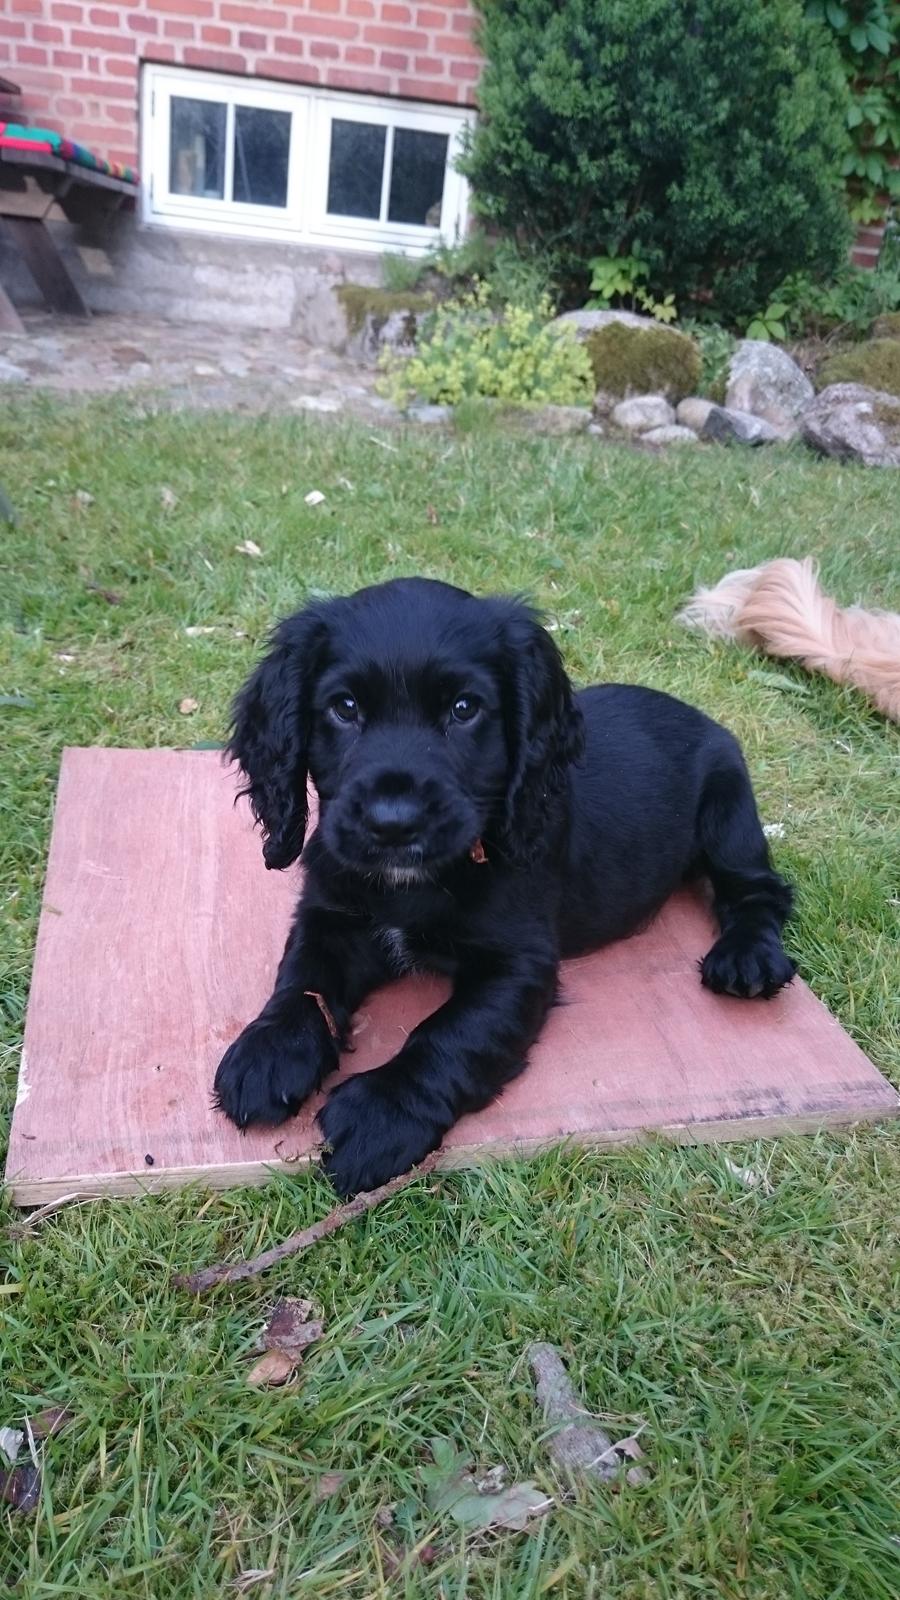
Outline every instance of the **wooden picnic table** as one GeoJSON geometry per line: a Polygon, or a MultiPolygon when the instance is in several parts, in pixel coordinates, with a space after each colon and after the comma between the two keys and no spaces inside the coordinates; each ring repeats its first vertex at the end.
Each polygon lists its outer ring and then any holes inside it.
{"type": "MultiPolygon", "coordinates": [[[[136,196],[138,185],[51,154],[0,148],[0,223],[36,282],[48,306],[55,311],[86,318],[90,313],[68,270],[46,221],[57,207],[70,222],[82,222],[102,211],[114,211],[136,196]]],[[[0,332],[24,332],[17,311],[0,284],[0,332]]]]}

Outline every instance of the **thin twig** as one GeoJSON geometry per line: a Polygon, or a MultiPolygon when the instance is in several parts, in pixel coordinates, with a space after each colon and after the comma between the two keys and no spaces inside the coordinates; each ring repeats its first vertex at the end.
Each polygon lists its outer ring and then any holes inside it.
{"type": "Polygon", "coordinates": [[[253,1258],[232,1264],[218,1263],[190,1274],[176,1274],[173,1281],[176,1286],[198,1295],[224,1282],[233,1282],[256,1276],[289,1257],[303,1251],[398,1192],[416,1178],[428,1174],[437,1163],[439,1152],[435,1151],[425,1157],[417,1167],[370,1191],[361,1192],[348,1202],[338,1207],[317,1222],[293,1234],[279,1244],[253,1258]]]}

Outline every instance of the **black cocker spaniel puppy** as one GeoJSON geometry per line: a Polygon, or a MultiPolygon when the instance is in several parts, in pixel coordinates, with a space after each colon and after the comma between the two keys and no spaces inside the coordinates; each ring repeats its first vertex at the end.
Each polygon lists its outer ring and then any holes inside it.
{"type": "Polygon", "coordinates": [[[625,936],[645,922],[688,875],[704,874],[711,881],[720,935],[701,963],[702,982],[719,993],[770,997],[791,980],[795,969],[780,940],[792,892],[772,868],[742,753],[733,736],[702,713],[658,691],[608,684],[574,693],[555,645],[532,611],[518,600],[479,598],[438,581],[402,579],[308,607],[277,627],[269,652],[236,698],[230,754],[242,767],[270,869],[288,867],[305,846],[308,776],[319,793],[319,822],[303,853],[306,880],[269,1003],[228,1049],[215,1075],[216,1102],[239,1127],[288,1119],[336,1066],[355,1011],[368,993],[403,972],[424,967],[452,976],[453,996],[414,1031],[391,1062],[338,1084],[320,1114],[325,1168],[342,1194],[371,1188],[406,1170],[436,1146],[461,1114],[482,1108],[519,1072],[557,994],[559,960],[625,936]]]}

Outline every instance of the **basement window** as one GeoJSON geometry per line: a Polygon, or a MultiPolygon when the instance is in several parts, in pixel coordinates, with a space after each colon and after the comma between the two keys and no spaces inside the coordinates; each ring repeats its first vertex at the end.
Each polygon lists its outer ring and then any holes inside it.
{"type": "Polygon", "coordinates": [[[468,116],[461,110],[148,65],[143,72],[144,221],[220,233],[287,238],[300,242],[369,250],[398,249],[417,255],[441,239],[451,242],[465,231],[468,187],[453,167],[468,116]]]}

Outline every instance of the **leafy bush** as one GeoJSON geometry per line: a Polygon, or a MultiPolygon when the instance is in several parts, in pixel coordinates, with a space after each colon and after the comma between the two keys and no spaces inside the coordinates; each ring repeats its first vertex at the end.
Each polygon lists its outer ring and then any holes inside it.
{"type": "Polygon", "coordinates": [[[783,303],[787,330],[794,335],[820,335],[843,329],[859,336],[866,334],[877,319],[900,309],[900,267],[880,266],[873,271],[848,264],[832,281],[824,284],[816,282],[807,274],[794,274],[778,287],[778,300],[783,303]]]}
{"type": "Polygon", "coordinates": [[[817,381],[820,388],[839,382],[856,382],[880,391],[900,397],[900,338],[880,338],[867,342],[833,356],[822,365],[817,376],[817,381]]]}
{"type": "Polygon", "coordinates": [[[649,277],[649,265],[638,253],[627,256],[597,256],[589,262],[592,275],[589,287],[593,298],[587,302],[589,309],[602,309],[615,305],[634,311],[649,313],[654,319],[667,324],[676,320],[678,315],[672,292],[657,302],[642,281],[649,277]]]}
{"type": "Polygon", "coordinates": [[[699,348],[701,367],[700,376],[696,392],[700,395],[712,399],[723,405],[728,381],[730,361],[738,342],[732,333],[717,323],[686,319],[681,324],[682,330],[691,334],[699,348]]]}
{"type": "Polygon", "coordinates": [[[590,333],[585,341],[596,387],[609,394],[623,396],[655,393],[664,394],[673,402],[697,393],[701,370],[700,352],[694,341],[688,335],[665,328],[638,328],[614,321],[590,333]]]}
{"type": "Polygon", "coordinates": [[[651,271],[648,287],[659,299],[672,290],[679,302],[712,299],[720,315],[742,323],[767,301],[788,272],[803,268],[830,276],[846,253],[851,233],[838,169],[846,148],[846,90],[835,45],[821,25],[805,16],[801,0],[768,0],[764,6],[741,0],[475,0],[481,13],[480,42],[487,62],[478,93],[482,113],[461,162],[483,216],[510,234],[567,259],[566,297],[574,304],[584,297],[593,256],[632,254],[637,244],[651,271]]]}
{"type": "Polygon", "coordinates": [[[537,307],[545,297],[552,298],[555,263],[543,253],[519,245],[511,239],[490,239],[482,230],[476,229],[453,246],[441,243],[432,247],[425,256],[414,258],[392,252],[382,258],[383,285],[390,291],[407,292],[426,289],[442,299],[458,297],[471,292],[479,282],[489,287],[491,301],[497,305],[514,304],[537,307]]]}
{"type": "Polygon", "coordinates": [[[842,166],[851,196],[851,214],[859,223],[881,218],[890,200],[900,200],[900,168],[895,164],[900,156],[900,7],[895,0],[807,0],[806,13],[829,29],[837,42],[850,91],[850,101],[846,113],[847,147],[842,166]]]}
{"type": "Polygon", "coordinates": [[[553,307],[546,299],[536,307],[509,305],[498,312],[491,308],[490,288],[482,282],[470,294],[440,306],[429,321],[414,355],[406,361],[388,352],[383,361],[382,391],[399,405],[407,405],[416,396],[425,401],[455,405],[469,397],[497,398],[513,403],[589,404],[593,394],[591,367],[587,352],[578,344],[574,328],[551,322],[553,307]]]}

